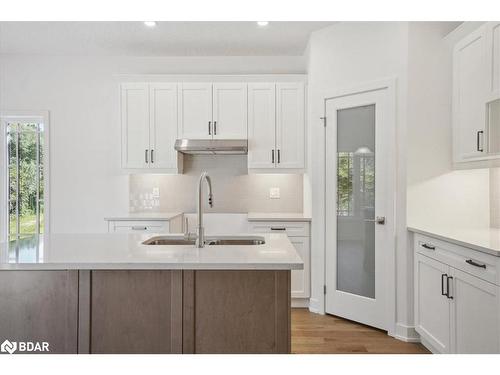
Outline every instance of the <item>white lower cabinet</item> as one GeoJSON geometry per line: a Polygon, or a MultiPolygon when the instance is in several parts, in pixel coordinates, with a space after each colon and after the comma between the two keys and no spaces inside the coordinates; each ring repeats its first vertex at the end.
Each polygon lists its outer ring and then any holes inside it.
{"type": "Polygon", "coordinates": [[[304,263],[304,270],[291,270],[291,297],[295,299],[308,299],[310,295],[310,234],[309,222],[292,222],[260,221],[258,222],[250,222],[250,230],[254,233],[286,233],[291,242],[301,257],[304,263]]]}
{"type": "Polygon", "coordinates": [[[415,323],[416,329],[423,339],[436,350],[442,353],[450,353],[450,323],[449,319],[450,313],[449,299],[443,293],[441,286],[445,279],[448,272],[449,267],[439,262],[420,254],[416,254],[415,263],[415,323]]]}
{"type": "Polygon", "coordinates": [[[492,256],[424,236],[415,235],[415,327],[420,336],[424,345],[434,352],[467,354],[472,353],[500,353],[500,286],[490,281],[496,280],[496,270],[500,261],[497,257],[492,256]]]}

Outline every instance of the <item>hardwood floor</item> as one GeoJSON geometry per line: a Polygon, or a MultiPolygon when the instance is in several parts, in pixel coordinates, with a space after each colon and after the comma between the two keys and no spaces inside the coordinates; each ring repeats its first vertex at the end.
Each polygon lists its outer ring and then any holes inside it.
{"type": "Polygon", "coordinates": [[[328,315],[320,315],[309,312],[307,309],[292,309],[292,353],[303,354],[347,354],[351,353],[406,354],[415,354],[430,353],[427,349],[420,344],[402,342],[387,335],[385,331],[380,330],[334,316],[328,315]]]}

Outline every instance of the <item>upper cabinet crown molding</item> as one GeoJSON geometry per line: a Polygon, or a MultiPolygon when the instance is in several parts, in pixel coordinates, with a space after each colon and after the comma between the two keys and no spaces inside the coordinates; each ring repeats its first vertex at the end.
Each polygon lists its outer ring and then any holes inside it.
{"type": "Polygon", "coordinates": [[[500,130],[500,119],[498,114],[500,106],[500,22],[487,22],[456,43],[453,49],[453,154],[455,162],[465,162],[500,158],[500,130]]]}

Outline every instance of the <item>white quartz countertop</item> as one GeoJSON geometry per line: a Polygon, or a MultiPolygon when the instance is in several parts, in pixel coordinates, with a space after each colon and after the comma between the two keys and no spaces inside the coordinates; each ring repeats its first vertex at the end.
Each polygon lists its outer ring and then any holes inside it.
{"type": "Polygon", "coordinates": [[[307,216],[302,213],[267,213],[249,212],[247,216],[248,221],[306,221],[311,221],[311,217],[307,216]]]}
{"type": "Polygon", "coordinates": [[[410,226],[408,230],[433,237],[445,241],[486,253],[496,256],[500,256],[500,229],[490,228],[459,228],[461,227],[452,228],[440,227],[428,228],[424,226],[410,226]]]}
{"type": "Polygon", "coordinates": [[[107,221],[122,221],[135,220],[139,221],[160,220],[167,221],[178,216],[183,214],[183,212],[146,212],[144,213],[124,213],[105,217],[104,219],[107,221]]]}
{"type": "MultiPolygon", "coordinates": [[[[303,261],[285,234],[247,234],[252,237],[264,237],[265,245],[208,245],[200,249],[190,245],[145,245],[141,243],[154,236],[171,237],[179,237],[179,235],[110,233],[108,234],[55,234],[47,236],[36,236],[16,241],[0,243],[0,270],[14,270],[19,269],[28,270],[95,269],[160,269],[233,270],[280,270],[303,269],[303,261]]],[[[229,239],[235,236],[224,236],[229,239]]]]}

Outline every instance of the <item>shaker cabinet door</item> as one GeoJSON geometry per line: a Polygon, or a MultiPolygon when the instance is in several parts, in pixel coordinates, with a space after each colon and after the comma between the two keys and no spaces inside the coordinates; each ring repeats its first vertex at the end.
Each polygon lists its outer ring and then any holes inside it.
{"type": "Polygon", "coordinates": [[[219,139],[247,139],[247,83],[213,83],[213,137],[219,139]]]}
{"type": "Polygon", "coordinates": [[[212,83],[181,83],[178,90],[179,120],[179,133],[181,138],[196,139],[210,139],[213,135],[212,110],[212,83]]]}
{"type": "Polygon", "coordinates": [[[450,299],[442,293],[446,291],[446,276],[449,276],[449,266],[420,254],[415,254],[415,326],[417,331],[426,342],[432,345],[433,349],[441,353],[450,353],[450,299]]]}
{"type": "Polygon", "coordinates": [[[134,169],[139,168],[149,168],[149,154],[150,150],[149,143],[149,89],[147,83],[125,83],[121,85],[121,110],[122,132],[122,167],[134,169]]]}

